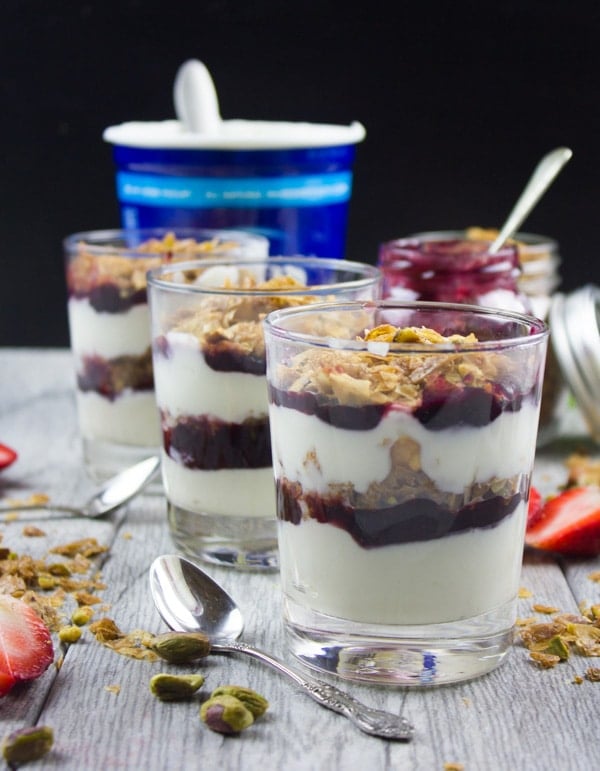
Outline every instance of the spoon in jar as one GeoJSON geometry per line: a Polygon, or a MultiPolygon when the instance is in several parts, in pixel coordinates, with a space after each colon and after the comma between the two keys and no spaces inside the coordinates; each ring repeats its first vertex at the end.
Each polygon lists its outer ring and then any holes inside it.
{"type": "Polygon", "coordinates": [[[0,505],[0,513],[42,510],[61,515],[67,514],[73,516],[92,518],[102,517],[115,511],[127,503],[144,489],[158,473],[161,459],[157,456],[152,456],[124,470],[109,480],[85,503],[80,507],[51,503],[13,503],[9,505],[4,504],[0,505]]]}
{"type": "Polygon", "coordinates": [[[323,706],[344,715],[365,733],[384,738],[408,741],[412,738],[414,729],[403,717],[368,707],[350,695],[323,681],[309,679],[274,657],[238,640],[244,625],[243,617],[235,602],[224,589],[192,562],[177,555],[162,555],[155,559],[150,568],[149,577],[151,593],[156,607],[161,617],[171,629],[178,631],[201,631],[209,637],[211,644],[211,653],[236,654],[246,654],[266,664],[290,679],[307,695],[323,706]]]}
{"type": "Polygon", "coordinates": [[[572,151],[566,147],[559,147],[544,156],[534,170],[527,184],[492,244],[489,250],[489,254],[496,254],[508,239],[515,233],[548,188],[563,167],[572,158],[572,151]]]}

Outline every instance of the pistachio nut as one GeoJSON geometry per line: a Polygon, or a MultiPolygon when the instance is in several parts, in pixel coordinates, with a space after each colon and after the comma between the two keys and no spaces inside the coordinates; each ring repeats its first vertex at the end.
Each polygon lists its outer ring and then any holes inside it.
{"type": "Polygon", "coordinates": [[[8,735],[3,741],[2,750],[3,757],[10,768],[39,759],[49,752],[53,744],[53,730],[47,726],[36,726],[18,730],[8,735]]]}
{"type": "Polygon", "coordinates": [[[72,614],[71,617],[72,622],[78,626],[83,626],[89,622],[94,614],[94,610],[89,606],[82,606],[75,609],[72,614]]]}
{"type": "Polygon", "coordinates": [[[154,637],[151,646],[152,650],[164,660],[174,664],[183,664],[191,662],[208,655],[210,651],[210,642],[208,637],[200,632],[169,632],[154,637]]]}
{"type": "Polygon", "coordinates": [[[260,717],[265,713],[269,706],[269,702],[262,696],[251,689],[236,685],[223,685],[212,691],[211,698],[223,695],[230,695],[235,697],[240,700],[253,715],[255,719],[260,717]]]}
{"type": "Polygon", "coordinates": [[[176,701],[189,699],[201,687],[204,682],[204,678],[201,674],[179,675],[175,675],[164,673],[160,673],[153,676],[150,681],[150,690],[152,694],[162,701],[176,701]]]}
{"type": "Polygon", "coordinates": [[[254,723],[254,717],[251,711],[236,697],[226,694],[222,694],[211,698],[202,704],[200,711],[200,716],[203,722],[212,730],[224,734],[237,734],[254,723]]]}
{"type": "Polygon", "coordinates": [[[60,628],[58,634],[60,641],[64,643],[69,643],[69,644],[77,642],[81,638],[82,631],[80,627],[76,625],[68,625],[60,628]]]}

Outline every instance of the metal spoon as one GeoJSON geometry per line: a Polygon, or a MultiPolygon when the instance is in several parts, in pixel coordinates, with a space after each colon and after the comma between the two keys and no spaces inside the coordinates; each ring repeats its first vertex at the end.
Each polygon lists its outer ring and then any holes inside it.
{"type": "Polygon", "coordinates": [[[559,147],[544,156],[536,167],[523,191],[489,250],[489,254],[495,254],[518,229],[560,171],[572,156],[572,151],[565,147],[559,147]]]}
{"type": "Polygon", "coordinates": [[[159,471],[160,459],[157,455],[146,459],[126,469],[110,479],[85,503],[80,507],[51,503],[1,505],[0,513],[42,510],[75,516],[93,518],[99,517],[110,514],[128,502],[149,484],[159,471]]]}
{"type": "Polygon", "coordinates": [[[242,615],[234,600],[214,581],[194,563],[177,555],[162,555],[155,559],[150,568],[149,577],[152,596],[158,612],[170,628],[179,631],[202,631],[211,639],[211,653],[235,653],[246,654],[266,664],[289,678],[306,694],[323,706],[344,715],[365,733],[389,739],[397,739],[408,741],[412,738],[414,729],[403,717],[368,707],[351,696],[326,682],[308,679],[276,658],[238,640],[244,624],[242,615]]]}

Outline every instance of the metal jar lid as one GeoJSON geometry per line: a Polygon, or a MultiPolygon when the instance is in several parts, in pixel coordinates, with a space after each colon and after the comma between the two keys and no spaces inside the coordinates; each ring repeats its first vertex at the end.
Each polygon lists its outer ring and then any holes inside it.
{"type": "Polygon", "coordinates": [[[562,374],[576,401],[595,441],[600,441],[600,288],[594,285],[587,285],[567,295],[558,293],[554,295],[550,309],[549,320],[552,346],[562,374]]]}

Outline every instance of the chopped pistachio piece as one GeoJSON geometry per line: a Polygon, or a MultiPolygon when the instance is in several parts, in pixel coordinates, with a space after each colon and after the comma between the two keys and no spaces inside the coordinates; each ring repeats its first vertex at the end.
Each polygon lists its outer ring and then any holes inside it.
{"type": "Polygon", "coordinates": [[[47,726],[36,726],[29,728],[21,729],[10,734],[5,738],[2,747],[3,756],[10,768],[39,759],[49,752],[53,744],[53,730],[47,726]]]}
{"type": "Polygon", "coordinates": [[[172,701],[185,700],[191,698],[196,691],[201,687],[204,682],[204,677],[200,674],[180,675],[176,675],[165,673],[160,673],[153,676],[150,681],[150,690],[154,696],[163,701],[172,701]]]}

